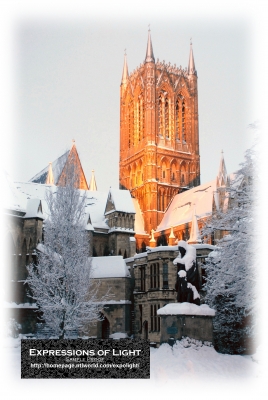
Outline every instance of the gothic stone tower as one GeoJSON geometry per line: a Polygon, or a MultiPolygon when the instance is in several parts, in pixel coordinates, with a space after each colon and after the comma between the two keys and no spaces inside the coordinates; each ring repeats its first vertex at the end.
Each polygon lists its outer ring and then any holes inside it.
{"type": "Polygon", "coordinates": [[[155,61],[150,34],[149,30],[145,61],[129,76],[128,71],[127,61],[125,56],[120,92],[120,188],[130,190],[133,197],[137,198],[144,217],[145,229],[148,233],[159,225],[166,209],[174,195],[187,188],[200,185],[199,135],[198,128],[198,108],[197,75],[195,68],[193,53],[191,44],[188,69],[181,69],[164,62],[155,61]]]}

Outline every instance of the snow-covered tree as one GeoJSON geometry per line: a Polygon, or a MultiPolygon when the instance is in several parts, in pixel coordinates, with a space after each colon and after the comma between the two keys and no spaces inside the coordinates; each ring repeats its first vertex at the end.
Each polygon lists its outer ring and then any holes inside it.
{"type": "Polygon", "coordinates": [[[70,164],[65,172],[65,186],[52,187],[47,192],[46,199],[48,206],[49,214],[44,226],[44,242],[38,246],[38,263],[29,265],[27,282],[30,288],[32,296],[38,305],[47,326],[60,338],[64,338],[72,330],[80,332],[87,328],[90,324],[100,319],[98,301],[104,301],[97,296],[98,286],[91,277],[91,265],[88,258],[89,252],[89,243],[87,233],[85,229],[85,208],[86,194],[76,188],[78,176],[76,172],[75,164],[70,164]]]}
{"type": "Polygon", "coordinates": [[[224,189],[224,197],[221,207],[217,209],[207,224],[202,234],[209,235],[223,232],[217,243],[217,249],[211,253],[207,259],[206,270],[206,302],[217,311],[214,320],[214,329],[215,347],[220,352],[233,354],[250,353],[254,348],[254,338],[256,334],[256,283],[258,266],[256,261],[258,252],[255,224],[256,225],[255,211],[257,199],[257,158],[255,146],[245,152],[245,159],[240,168],[230,181],[229,185],[224,189]]]}

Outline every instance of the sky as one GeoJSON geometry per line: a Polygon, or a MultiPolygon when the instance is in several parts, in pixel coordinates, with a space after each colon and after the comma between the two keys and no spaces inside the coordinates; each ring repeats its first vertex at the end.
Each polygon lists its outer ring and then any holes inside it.
{"type": "Polygon", "coordinates": [[[188,64],[191,37],[198,77],[199,127],[201,165],[201,184],[216,178],[221,154],[223,150],[228,173],[234,172],[242,161],[244,152],[252,144],[252,130],[247,127],[260,119],[259,108],[254,100],[258,95],[256,91],[256,21],[255,14],[260,11],[256,1],[253,14],[250,7],[222,6],[219,1],[217,9],[209,2],[204,2],[202,7],[193,0],[191,9],[182,2],[178,1],[179,8],[167,0],[162,10],[162,3],[149,1],[148,6],[138,1],[135,8],[125,9],[120,1],[109,3],[100,1],[99,6],[61,9],[54,6],[24,9],[9,15],[7,56],[10,63],[9,74],[10,91],[9,96],[9,148],[4,167],[15,181],[27,181],[71,147],[72,139],[75,140],[88,183],[94,168],[98,189],[105,191],[111,187],[118,187],[119,175],[119,92],[123,66],[124,48],[127,53],[129,73],[144,61],[147,41],[149,23],[155,58],[186,68],[188,64]],[[149,4],[156,6],[150,9],[149,4]]]}

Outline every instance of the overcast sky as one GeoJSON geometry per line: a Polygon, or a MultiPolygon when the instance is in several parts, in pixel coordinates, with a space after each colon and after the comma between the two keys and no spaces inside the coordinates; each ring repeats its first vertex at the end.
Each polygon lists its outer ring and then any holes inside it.
{"type": "Polygon", "coordinates": [[[118,187],[119,134],[119,90],[122,73],[124,48],[126,47],[129,71],[133,71],[144,59],[147,41],[148,27],[150,23],[153,47],[155,58],[187,67],[188,63],[190,38],[192,38],[195,63],[198,75],[199,109],[199,127],[202,183],[214,179],[218,171],[221,150],[223,150],[228,173],[234,172],[242,161],[244,152],[251,144],[249,124],[260,118],[254,100],[254,85],[256,62],[254,54],[256,41],[255,37],[256,23],[250,12],[238,13],[236,8],[202,9],[193,1],[193,9],[182,7],[163,12],[159,6],[154,12],[134,13],[111,9],[111,14],[89,7],[83,12],[63,15],[58,12],[39,13],[23,12],[17,15],[12,24],[11,37],[12,84],[13,88],[11,100],[13,141],[11,155],[4,166],[16,181],[27,181],[70,147],[74,138],[88,182],[94,168],[99,190],[108,190],[109,186],[118,187]]]}

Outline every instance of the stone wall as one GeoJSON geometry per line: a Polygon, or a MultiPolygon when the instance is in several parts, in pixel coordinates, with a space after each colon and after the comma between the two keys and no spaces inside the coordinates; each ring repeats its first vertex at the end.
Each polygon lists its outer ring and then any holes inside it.
{"type": "Polygon", "coordinates": [[[203,341],[213,342],[213,316],[187,315],[161,315],[161,331],[160,344],[166,342],[171,338],[174,338],[175,340],[179,340],[183,337],[187,337],[203,341]]]}

